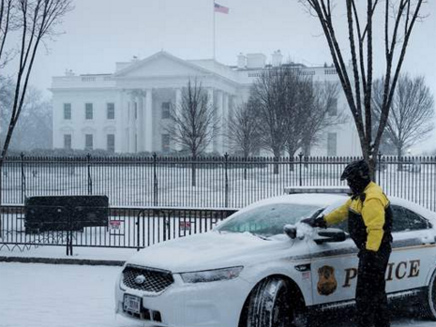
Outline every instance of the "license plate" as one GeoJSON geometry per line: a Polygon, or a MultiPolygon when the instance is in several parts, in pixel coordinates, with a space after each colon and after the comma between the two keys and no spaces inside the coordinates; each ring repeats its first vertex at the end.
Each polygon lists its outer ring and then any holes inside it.
{"type": "Polygon", "coordinates": [[[123,306],[125,311],[128,311],[133,313],[140,314],[141,308],[141,298],[137,296],[134,296],[129,294],[125,294],[124,297],[124,301],[123,306]]]}

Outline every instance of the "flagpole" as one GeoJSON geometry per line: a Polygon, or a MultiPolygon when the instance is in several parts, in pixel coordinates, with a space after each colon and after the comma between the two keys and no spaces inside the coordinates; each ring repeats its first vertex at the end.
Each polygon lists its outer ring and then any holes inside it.
{"type": "Polygon", "coordinates": [[[213,8],[213,60],[216,60],[216,17],[215,19],[216,14],[215,9],[215,0],[212,0],[213,8]]]}

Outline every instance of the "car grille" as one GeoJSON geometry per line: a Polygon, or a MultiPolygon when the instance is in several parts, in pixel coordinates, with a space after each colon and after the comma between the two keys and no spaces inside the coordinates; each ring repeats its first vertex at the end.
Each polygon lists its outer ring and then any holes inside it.
{"type": "Polygon", "coordinates": [[[155,293],[159,293],[163,291],[173,283],[174,281],[172,274],[168,271],[159,270],[143,267],[130,266],[126,266],[123,272],[123,284],[129,288],[155,293]],[[138,276],[144,276],[138,278],[143,280],[137,281],[138,276]]]}

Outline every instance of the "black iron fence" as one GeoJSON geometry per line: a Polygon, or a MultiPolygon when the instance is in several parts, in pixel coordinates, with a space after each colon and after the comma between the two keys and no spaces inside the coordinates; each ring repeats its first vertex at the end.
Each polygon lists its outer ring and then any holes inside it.
{"type": "Polygon", "coordinates": [[[66,246],[66,255],[73,254],[73,247],[127,248],[143,248],[161,242],[193,234],[208,232],[219,222],[235,212],[235,209],[224,209],[212,210],[208,209],[144,208],[131,208],[113,207],[109,208],[108,221],[104,226],[90,226],[80,219],[80,225],[73,218],[66,221],[53,220],[47,219],[37,226],[29,221],[29,216],[26,217],[25,206],[21,205],[1,206],[0,249],[5,248],[12,250],[16,248],[22,250],[27,246],[66,246]]]}
{"type": "MultiPolygon", "coordinates": [[[[286,186],[346,186],[338,179],[345,165],[356,158],[348,157],[305,157],[301,155],[293,158],[285,158],[255,157],[246,159],[227,155],[219,157],[203,157],[193,161],[192,158],[151,156],[147,157],[94,157],[89,155],[84,157],[33,157],[23,156],[7,158],[2,171],[2,204],[23,204],[26,197],[41,195],[108,195],[111,206],[194,207],[240,208],[261,199],[282,194],[286,186]]],[[[376,178],[388,195],[404,198],[418,203],[432,210],[436,210],[436,157],[399,157],[378,156],[378,167],[376,178]]]]}

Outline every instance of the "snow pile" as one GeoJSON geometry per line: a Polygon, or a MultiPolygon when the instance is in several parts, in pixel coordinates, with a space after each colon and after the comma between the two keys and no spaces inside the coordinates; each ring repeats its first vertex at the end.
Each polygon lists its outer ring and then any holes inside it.
{"type": "Polygon", "coordinates": [[[312,239],[314,235],[314,228],[313,228],[310,226],[308,224],[299,222],[295,225],[297,230],[297,238],[302,239],[307,237],[308,238],[312,239]]]}
{"type": "Polygon", "coordinates": [[[299,222],[294,225],[290,224],[285,225],[285,229],[295,229],[296,231],[296,237],[299,239],[309,238],[309,239],[313,238],[314,234],[314,228],[305,223],[304,223],[299,222]]]}

